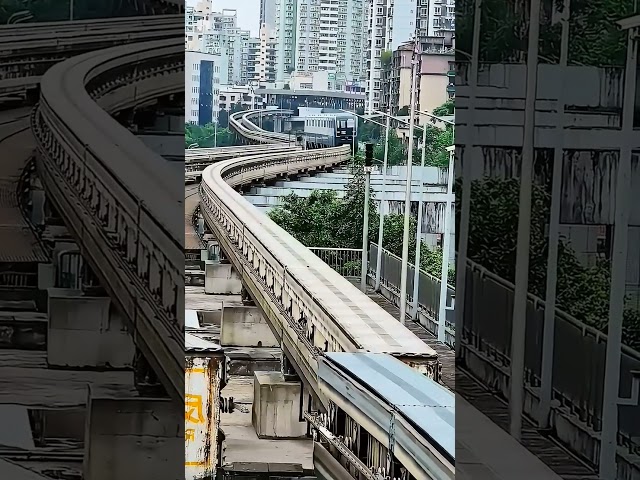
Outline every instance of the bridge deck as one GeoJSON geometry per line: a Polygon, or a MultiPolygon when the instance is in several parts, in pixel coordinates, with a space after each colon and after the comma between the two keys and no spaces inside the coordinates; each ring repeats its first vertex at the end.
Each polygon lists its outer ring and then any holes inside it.
{"type": "Polygon", "coordinates": [[[0,263],[47,262],[47,256],[20,210],[17,193],[19,179],[36,145],[29,129],[29,122],[28,109],[18,109],[10,112],[9,119],[0,118],[0,149],[3,153],[0,163],[0,245],[0,263]]]}
{"type": "MultiPolygon", "coordinates": [[[[455,353],[451,348],[437,341],[435,337],[419,323],[408,320],[406,326],[439,354],[442,365],[442,383],[448,388],[454,391],[503,430],[509,432],[509,416],[508,405],[467,374],[455,369],[455,353]]],[[[551,439],[541,434],[529,420],[525,419],[523,424],[522,445],[545,464],[559,476],[566,480],[581,479],[585,480],[597,478],[596,472],[551,439]]],[[[400,318],[399,308],[381,295],[369,290],[367,295],[395,318],[400,318]]]]}

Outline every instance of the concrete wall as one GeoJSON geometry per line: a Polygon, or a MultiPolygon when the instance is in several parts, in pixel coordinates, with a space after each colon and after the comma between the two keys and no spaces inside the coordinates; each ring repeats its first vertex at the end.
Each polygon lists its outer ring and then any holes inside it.
{"type": "Polygon", "coordinates": [[[305,421],[299,421],[302,384],[298,382],[285,382],[281,372],[254,372],[254,398],[252,416],[252,423],[259,438],[297,438],[305,436],[307,428],[305,421]]]}
{"type": "Polygon", "coordinates": [[[131,366],[135,352],[133,340],[125,325],[125,320],[115,310],[110,308],[111,300],[107,297],[88,297],[75,290],[49,288],[48,293],[48,329],[47,358],[49,365],[65,367],[107,367],[122,368],[131,366]]]}
{"type": "Polygon", "coordinates": [[[222,346],[260,347],[278,347],[279,343],[273,334],[269,326],[257,307],[223,307],[222,312],[220,342],[222,346]]]}
{"type": "Polygon", "coordinates": [[[154,480],[161,478],[169,480],[184,480],[183,458],[184,454],[184,422],[181,409],[177,408],[170,400],[122,398],[89,398],[85,437],[84,480],[106,480],[121,479],[154,480]]]}
{"type": "Polygon", "coordinates": [[[239,276],[233,269],[231,264],[218,264],[208,260],[205,264],[205,293],[210,294],[240,294],[242,288],[242,284],[239,276]]]}

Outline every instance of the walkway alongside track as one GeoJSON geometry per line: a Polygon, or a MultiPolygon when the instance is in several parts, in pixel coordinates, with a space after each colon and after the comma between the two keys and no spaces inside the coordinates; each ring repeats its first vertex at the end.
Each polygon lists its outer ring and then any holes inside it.
{"type": "MultiPolygon", "coordinates": [[[[454,351],[447,346],[439,342],[426,328],[414,321],[408,320],[405,326],[437,352],[442,366],[441,379],[443,384],[448,388],[464,398],[470,404],[506,432],[509,432],[509,418],[508,405],[465,372],[456,371],[454,351]]],[[[564,480],[580,480],[598,479],[594,469],[586,465],[557,443],[539,432],[531,422],[525,419],[523,426],[522,445],[564,480]]],[[[368,296],[396,319],[400,316],[399,308],[381,295],[369,290],[368,296]]]]}

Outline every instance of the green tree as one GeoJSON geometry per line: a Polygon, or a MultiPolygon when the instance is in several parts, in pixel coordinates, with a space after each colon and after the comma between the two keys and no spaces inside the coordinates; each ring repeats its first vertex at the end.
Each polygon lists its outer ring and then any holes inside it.
{"type": "MultiPolygon", "coordinates": [[[[468,250],[469,258],[508,281],[513,282],[515,278],[515,263],[517,240],[517,228],[519,208],[519,179],[486,178],[472,182],[471,195],[470,227],[468,250]]],[[[558,259],[557,307],[596,329],[606,332],[608,319],[610,284],[610,260],[600,259],[592,266],[583,266],[568,242],[560,240],[558,259]]],[[[532,196],[532,213],[530,243],[529,292],[541,298],[545,298],[546,278],[546,261],[548,253],[548,241],[546,229],[550,207],[550,196],[544,188],[535,185],[532,196]]],[[[640,312],[627,308],[624,312],[623,339],[626,344],[634,348],[640,348],[640,312]]]]}
{"type": "Polygon", "coordinates": [[[449,116],[454,114],[455,106],[455,101],[452,97],[445,102],[445,103],[438,107],[437,107],[432,111],[433,115],[441,117],[445,116],[449,116]]]}
{"type": "MultiPolygon", "coordinates": [[[[365,180],[362,165],[362,159],[357,159],[349,166],[354,177],[348,182],[343,199],[338,197],[334,190],[315,190],[306,198],[291,194],[285,197],[281,205],[270,212],[269,217],[307,247],[342,248],[361,248],[362,242],[363,216],[365,195],[365,180]]],[[[385,215],[383,247],[398,256],[402,255],[404,215],[385,215]]],[[[434,276],[440,277],[442,265],[442,249],[429,249],[425,244],[421,244],[421,268],[434,276]]],[[[369,239],[373,242],[377,241],[380,218],[375,203],[373,192],[370,192],[369,219],[369,239]]],[[[415,262],[416,235],[416,218],[410,217],[409,262],[415,262]]],[[[453,279],[453,268],[449,272],[453,279]]],[[[359,265],[353,267],[358,271],[359,265]]]]}
{"type": "Polygon", "coordinates": [[[210,148],[216,146],[220,147],[227,146],[231,146],[235,145],[235,136],[230,130],[223,128],[217,128],[217,132],[214,124],[209,124],[201,126],[190,124],[185,124],[185,148],[186,148],[195,143],[201,148],[210,148]]]}

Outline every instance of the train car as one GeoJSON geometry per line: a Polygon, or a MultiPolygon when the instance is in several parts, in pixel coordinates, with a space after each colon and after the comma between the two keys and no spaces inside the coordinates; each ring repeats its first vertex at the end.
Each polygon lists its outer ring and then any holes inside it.
{"type": "Polygon", "coordinates": [[[304,135],[306,143],[306,148],[325,148],[346,145],[350,145],[354,154],[357,150],[357,116],[344,112],[328,112],[324,113],[312,114],[305,117],[304,124],[304,135]]]}
{"type": "Polygon", "coordinates": [[[368,471],[379,472],[379,478],[390,479],[400,478],[408,480],[453,480],[455,476],[455,395],[435,381],[419,374],[388,354],[358,353],[327,353],[319,362],[318,382],[329,401],[328,413],[311,419],[312,426],[320,438],[314,450],[314,458],[319,469],[331,471],[333,479],[344,463],[360,464],[368,471]],[[336,448],[336,440],[347,449],[336,448]],[[349,456],[358,459],[349,462],[349,456]],[[320,455],[323,448],[326,454],[320,455]]]}

